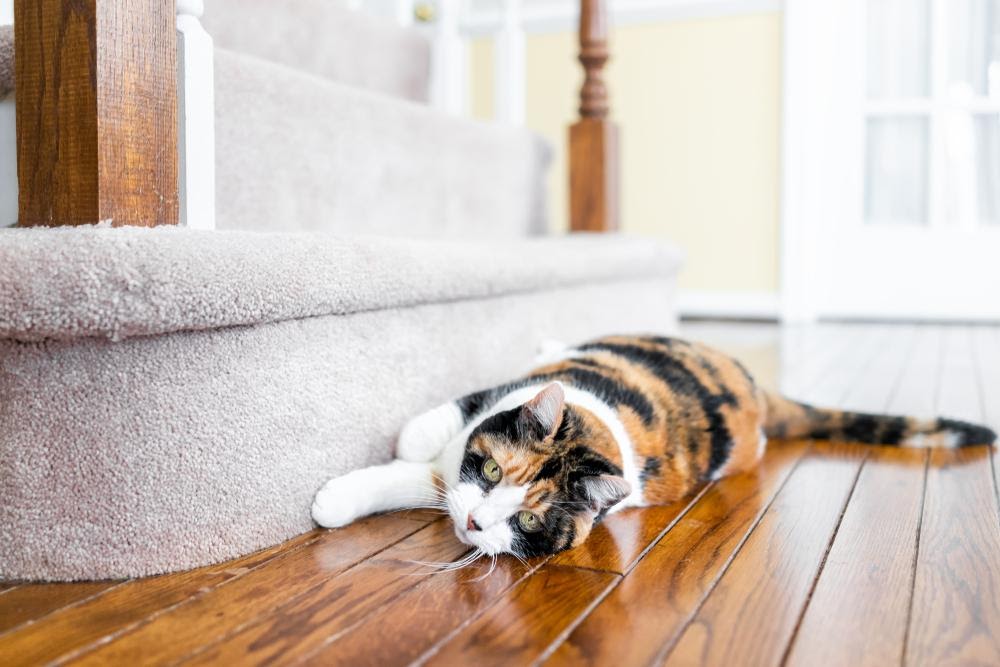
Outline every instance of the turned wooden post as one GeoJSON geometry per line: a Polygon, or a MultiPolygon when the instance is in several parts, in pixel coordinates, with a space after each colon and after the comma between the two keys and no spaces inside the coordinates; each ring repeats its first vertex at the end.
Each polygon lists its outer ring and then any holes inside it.
{"type": "Polygon", "coordinates": [[[571,126],[569,133],[570,228],[574,231],[609,231],[618,229],[618,195],[619,187],[618,156],[618,128],[608,119],[609,105],[607,89],[603,79],[603,69],[609,57],[607,34],[607,18],[604,0],[581,0],[579,29],[580,49],[579,59],[583,66],[585,76],[580,95],[580,120],[571,126]]]}
{"type": "Polygon", "coordinates": [[[109,219],[115,226],[176,224],[178,219],[178,193],[175,0],[15,0],[15,66],[19,210],[19,226],[90,224],[109,219]]]}

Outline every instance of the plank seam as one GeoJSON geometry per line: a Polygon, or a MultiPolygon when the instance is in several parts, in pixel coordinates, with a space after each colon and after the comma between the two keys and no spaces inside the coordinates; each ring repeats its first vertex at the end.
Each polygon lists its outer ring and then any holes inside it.
{"type": "MultiPolygon", "coordinates": [[[[508,593],[536,572],[553,557],[549,556],[529,570],[521,577],[499,592],[493,602],[485,607],[478,613],[471,616],[415,659],[409,663],[411,667],[422,665],[439,652],[441,648],[457,636],[473,622],[491,609],[508,593]]],[[[304,660],[316,653],[319,649],[302,658],[304,660]]],[[[420,585],[425,584],[421,581],[420,585]]]]}
{"type": "Polygon", "coordinates": [[[774,501],[780,494],[801,464],[812,451],[814,442],[810,440],[809,445],[786,474],[765,505],[758,514],[740,541],[692,610],[678,627],[677,631],[672,638],[665,643],[657,653],[651,664],[661,664],[675,647],[678,639],[682,636],[691,622],[697,615],[709,597],[737,557],[748,540],[770,509],[774,501]]]}
{"type": "Polygon", "coordinates": [[[929,449],[925,454],[924,476],[919,517],[916,534],[915,546],[911,570],[910,592],[902,647],[900,665],[906,665],[909,639],[913,615],[913,609],[915,593],[915,587],[922,535],[922,527],[927,493],[930,459],[929,449]]]}
{"type": "MultiPolygon", "coordinates": [[[[237,575],[208,588],[201,589],[195,594],[167,607],[163,608],[136,622],[118,629],[114,632],[77,649],[54,660],[52,664],[61,664],[92,652],[104,645],[120,639],[124,636],[131,633],[182,606],[188,604],[248,575],[271,563],[278,558],[282,558],[316,544],[328,531],[318,532],[315,537],[287,551],[276,552],[273,556],[237,575]]],[[[393,542],[373,553],[369,557],[376,555],[425,527],[414,521],[414,529],[393,542]]]]}
{"type": "Polygon", "coordinates": [[[570,635],[592,612],[620,583],[624,576],[616,573],[606,573],[609,574],[614,574],[615,579],[607,585],[602,593],[595,597],[593,601],[579,614],[575,621],[568,625],[531,664],[533,667],[541,664],[551,656],[566,640],[570,635]]]}
{"type": "MultiPolygon", "coordinates": [[[[264,614],[253,618],[226,633],[182,656],[179,661],[185,662],[223,643],[243,631],[269,619],[280,615],[282,610],[304,597],[323,587],[331,580],[335,580],[348,574],[357,568],[374,561],[378,555],[427,527],[443,519],[435,519],[380,551],[352,564],[347,568],[333,575],[331,579],[321,582],[290,598],[283,603],[264,614]]],[[[373,615],[422,583],[428,577],[436,573],[434,571],[413,579],[413,584],[385,600],[383,605],[362,616],[355,622],[331,635],[313,651],[302,658],[304,659],[349,633],[373,615]]],[[[462,554],[468,554],[471,549],[462,554]]]]}
{"type": "Polygon", "coordinates": [[[815,575],[798,616],[779,663],[782,667],[787,663],[796,640],[806,613],[809,607],[819,581],[824,569],[848,508],[855,492],[861,475],[869,460],[870,453],[866,452],[859,465],[851,487],[847,495],[829,539],[815,575]]]}
{"type": "MultiPolygon", "coordinates": [[[[111,584],[106,588],[95,592],[90,595],[51,610],[35,618],[27,620],[0,633],[0,641],[12,634],[23,630],[34,624],[44,620],[53,615],[76,607],[116,589],[128,583],[131,580],[123,580],[111,584]]],[[[57,585],[62,582],[48,582],[48,585],[57,585]]]]}
{"type": "Polygon", "coordinates": [[[577,565],[561,563],[559,567],[567,567],[596,572],[613,574],[623,577],[632,571],[638,564],[666,535],[678,522],[701,498],[715,484],[714,480],[703,485],[682,510],[664,526],[659,533],[651,539],[648,545],[621,571],[583,565],[577,565]]]}

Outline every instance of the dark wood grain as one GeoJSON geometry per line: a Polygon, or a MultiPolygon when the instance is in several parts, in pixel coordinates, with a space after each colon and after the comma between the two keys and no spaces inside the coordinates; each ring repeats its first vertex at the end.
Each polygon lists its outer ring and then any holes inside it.
{"type": "MultiPolygon", "coordinates": [[[[6,665],[167,663],[348,665],[530,663],[632,665],[663,661],[696,664],[998,664],[1000,627],[1000,502],[994,482],[998,457],[985,448],[933,451],[828,444],[772,443],[759,471],[714,482],[691,505],[634,510],[609,517],[581,548],[525,564],[502,556],[491,576],[485,558],[463,570],[432,575],[411,560],[446,561],[465,551],[440,515],[422,511],[375,516],[343,530],[314,532],[258,554],[208,568],[121,583],[71,584],[0,583],[0,619],[11,619],[25,602],[34,609],[0,638],[0,662],[6,665]]],[[[810,382],[824,382],[827,395],[863,409],[950,406],[969,418],[996,418],[995,398],[1000,388],[1000,329],[990,328],[915,327],[851,325],[806,327],[794,337],[794,365],[782,374],[806,393],[810,382]]],[[[759,344],[762,364],[776,335],[759,344]]]]}
{"type": "Polygon", "coordinates": [[[573,568],[545,565],[517,585],[495,605],[465,628],[462,633],[444,645],[428,659],[427,664],[436,665],[472,664],[477,666],[527,664],[546,655],[563,633],[571,629],[618,581],[618,576],[608,573],[573,568]]]}
{"type": "Polygon", "coordinates": [[[592,530],[586,541],[578,547],[558,554],[551,560],[551,564],[587,568],[623,574],[631,570],[646,552],[700,496],[699,492],[694,497],[666,506],[627,509],[610,516],[592,530]]]}
{"type": "Polygon", "coordinates": [[[178,208],[175,0],[15,0],[15,69],[19,198],[19,226],[81,225],[110,219],[114,225],[177,224],[178,208]]]}
{"type": "Polygon", "coordinates": [[[817,443],[798,466],[696,614],[666,655],[664,663],[680,665],[777,664],[785,651],[854,485],[862,462],[871,448],[817,443]]]}
{"type": "Polygon", "coordinates": [[[877,666],[901,663],[911,598],[914,562],[923,498],[927,450],[879,447],[873,449],[865,464],[788,656],[788,665],[866,665],[877,666]]]}
{"type": "Polygon", "coordinates": [[[481,560],[464,569],[432,575],[347,633],[338,636],[307,659],[306,664],[320,666],[335,664],[380,666],[385,665],[407,664],[433,652],[435,646],[462,632],[465,627],[538,566],[537,562],[524,564],[510,557],[501,557],[491,574],[489,561],[481,560]]]}
{"type": "Polygon", "coordinates": [[[388,515],[365,519],[338,530],[324,532],[310,548],[280,555],[241,577],[209,591],[163,613],[112,643],[101,646],[79,658],[77,664],[99,665],[167,662],[192,653],[241,628],[359,562],[381,551],[420,529],[419,522],[388,515]]]}
{"type": "Polygon", "coordinates": [[[646,665],[677,636],[709,590],[807,448],[806,442],[775,444],[757,471],[720,480],[705,493],[624,579],[568,637],[552,656],[550,665],[646,665]]]}
{"type": "MultiPolygon", "coordinates": [[[[136,580],[110,588],[84,602],[57,611],[44,618],[0,638],[0,654],[8,656],[5,664],[10,667],[42,664],[84,651],[89,647],[123,634],[160,612],[182,603],[232,579],[242,576],[281,553],[288,553],[311,544],[319,537],[313,532],[292,539],[279,546],[263,550],[232,561],[185,572],[136,580]]],[[[0,598],[0,615],[7,606],[6,595],[0,598]]],[[[56,589],[64,584],[38,585],[56,589]]]]}
{"type": "Polygon", "coordinates": [[[608,92],[603,76],[603,70],[609,57],[607,20],[605,0],[581,0],[579,29],[580,51],[579,59],[584,69],[584,79],[580,94],[580,120],[571,126],[569,133],[569,164],[570,228],[575,231],[611,231],[618,228],[619,192],[618,128],[608,119],[609,109],[608,92]]]}
{"type": "Polygon", "coordinates": [[[995,497],[989,453],[987,447],[972,447],[956,450],[935,450],[931,452],[913,595],[913,606],[906,650],[906,663],[917,665],[1000,665],[1000,527],[995,510],[995,497]]]}
{"type": "Polygon", "coordinates": [[[433,576],[434,570],[418,562],[452,562],[470,549],[458,541],[450,524],[440,521],[427,526],[376,556],[309,590],[288,604],[262,617],[246,628],[190,658],[185,664],[219,665],[224,664],[289,664],[314,652],[393,600],[397,595],[419,584],[423,577],[433,576]]]}
{"type": "Polygon", "coordinates": [[[0,647],[2,647],[2,635],[22,624],[39,619],[58,609],[91,597],[113,586],[116,582],[82,582],[78,583],[46,584],[26,584],[11,590],[0,599],[0,647]]]}

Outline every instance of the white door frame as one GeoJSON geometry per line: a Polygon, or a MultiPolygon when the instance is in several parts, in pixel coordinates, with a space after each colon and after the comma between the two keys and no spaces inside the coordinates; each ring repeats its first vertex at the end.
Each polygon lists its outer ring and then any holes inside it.
{"type": "MultiPolygon", "coordinates": [[[[935,156],[945,146],[936,114],[945,113],[954,103],[941,97],[947,83],[941,34],[947,0],[932,0],[931,100],[876,102],[865,99],[865,0],[818,2],[811,0],[786,0],[784,16],[784,95],[781,257],[782,320],[791,322],[812,321],[819,317],[904,318],[983,320],[1000,319],[1000,300],[988,297],[988,282],[1000,283],[997,266],[1000,253],[1000,225],[985,226],[962,220],[946,222],[941,189],[941,161],[935,156]],[[927,226],[864,225],[865,118],[880,115],[905,115],[930,112],[929,220],[927,226]],[[832,257],[842,268],[840,275],[831,275],[832,257]],[[883,267],[880,280],[873,280],[875,263],[883,267]]],[[[961,109],[996,113],[1000,108],[993,101],[961,109]]]]}

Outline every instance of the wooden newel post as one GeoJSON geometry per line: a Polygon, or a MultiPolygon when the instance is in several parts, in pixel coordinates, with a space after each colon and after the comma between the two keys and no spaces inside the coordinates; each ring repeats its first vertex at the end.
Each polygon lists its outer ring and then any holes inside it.
{"type": "Polygon", "coordinates": [[[603,79],[603,69],[609,57],[605,0],[581,0],[579,34],[581,49],[579,59],[583,66],[585,75],[580,95],[580,120],[570,127],[569,134],[570,224],[572,231],[615,231],[619,227],[618,194],[619,190],[618,155],[618,128],[608,119],[609,105],[607,89],[603,79]]]}
{"type": "Polygon", "coordinates": [[[141,225],[176,224],[178,219],[178,188],[175,0],[15,0],[15,66],[19,212],[19,226],[90,224],[109,219],[115,225],[141,225]]]}

